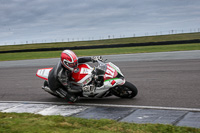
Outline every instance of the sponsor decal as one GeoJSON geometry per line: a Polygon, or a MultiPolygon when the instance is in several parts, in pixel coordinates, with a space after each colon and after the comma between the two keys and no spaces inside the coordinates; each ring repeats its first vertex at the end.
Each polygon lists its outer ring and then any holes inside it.
{"type": "Polygon", "coordinates": [[[81,70],[80,74],[88,74],[90,69],[85,68],[81,68],[81,70]]]}
{"type": "Polygon", "coordinates": [[[88,84],[91,80],[91,78],[86,79],[83,83],[84,84],[88,84]]]}
{"type": "Polygon", "coordinates": [[[111,83],[112,87],[116,82],[114,79],[111,83]]]}
{"type": "Polygon", "coordinates": [[[78,73],[80,69],[78,68],[74,70],[74,73],[78,73]]]}

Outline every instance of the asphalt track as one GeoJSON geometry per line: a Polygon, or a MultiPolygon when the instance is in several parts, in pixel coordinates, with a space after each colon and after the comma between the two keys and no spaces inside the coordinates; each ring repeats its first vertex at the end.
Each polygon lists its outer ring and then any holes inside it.
{"type": "MultiPolygon", "coordinates": [[[[106,98],[100,99],[95,99],[81,98],[77,103],[105,104],[127,105],[150,106],[172,107],[189,108],[200,108],[200,50],[194,51],[167,52],[157,53],[135,54],[116,55],[108,56],[102,56],[118,66],[119,66],[126,78],[126,80],[131,82],[136,85],[139,91],[138,95],[132,99],[122,99],[114,96],[106,98]]],[[[43,85],[43,80],[35,76],[38,68],[52,67],[60,59],[53,59],[41,59],[35,60],[13,61],[6,61],[0,62],[0,101],[29,101],[52,102],[61,102],[65,103],[66,101],[54,97],[48,94],[41,89],[42,83],[43,85]]]]}

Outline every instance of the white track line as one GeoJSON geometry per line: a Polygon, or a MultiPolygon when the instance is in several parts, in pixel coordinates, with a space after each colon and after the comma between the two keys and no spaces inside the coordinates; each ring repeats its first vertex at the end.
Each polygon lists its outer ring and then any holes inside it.
{"type": "MultiPolygon", "coordinates": [[[[5,109],[0,112],[10,112],[8,111],[16,108],[22,105],[21,103],[20,103],[16,105],[6,109],[5,109]]],[[[0,103],[1,103],[1,102],[0,101],[0,103]]]]}
{"type": "Polygon", "coordinates": [[[175,110],[190,111],[200,112],[200,109],[196,108],[186,108],[172,107],[168,107],[152,106],[144,106],[128,105],[123,105],[107,104],[98,104],[82,103],[77,103],[71,104],[67,103],[55,102],[46,102],[30,101],[0,101],[0,103],[19,103],[24,104],[22,103],[31,104],[48,104],[63,105],[70,105],[85,106],[92,106],[107,107],[129,107],[143,109],[153,109],[168,110],[175,110]]]}

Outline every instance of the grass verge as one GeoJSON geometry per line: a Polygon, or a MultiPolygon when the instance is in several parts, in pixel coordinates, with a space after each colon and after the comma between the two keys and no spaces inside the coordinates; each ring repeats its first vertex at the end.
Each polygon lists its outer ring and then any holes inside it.
{"type": "MultiPolygon", "coordinates": [[[[96,49],[78,50],[74,50],[75,53],[79,56],[85,56],[100,55],[104,55],[119,54],[123,54],[138,53],[142,53],[159,52],[176,51],[195,50],[200,50],[200,43],[195,43],[191,44],[185,44],[167,45],[149,46],[128,47],[120,48],[110,48],[96,49]]],[[[56,58],[60,57],[60,55],[61,51],[49,51],[47,52],[30,52],[12,53],[6,53],[0,54],[0,61],[19,60],[32,59],[51,58],[56,58]]]]}
{"type": "Polygon", "coordinates": [[[29,49],[49,48],[67,47],[84,46],[105,45],[119,44],[138,43],[157,42],[170,41],[178,41],[189,40],[200,39],[200,33],[183,33],[185,34],[180,34],[164,35],[154,36],[136,37],[123,38],[111,39],[100,40],[86,41],[68,42],[61,42],[49,43],[31,44],[16,45],[0,46],[0,51],[18,50],[29,49]]]}
{"type": "Polygon", "coordinates": [[[112,120],[105,119],[97,120],[77,118],[73,117],[53,116],[43,116],[34,114],[22,113],[19,114],[15,113],[0,113],[0,132],[3,133],[41,133],[73,132],[80,133],[78,132],[85,133],[116,133],[120,132],[127,133],[137,132],[144,133],[155,133],[159,132],[159,133],[163,132],[170,133],[200,133],[200,129],[198,129],[187,127],[180,127],[171,125],[151,124],[139,124],[131,123],[119,122],[112,120]]]}

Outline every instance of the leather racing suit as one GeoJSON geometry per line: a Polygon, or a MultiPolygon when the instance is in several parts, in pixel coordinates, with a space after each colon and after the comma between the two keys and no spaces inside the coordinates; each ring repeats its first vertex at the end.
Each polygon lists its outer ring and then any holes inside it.
{"type": "MultiPolygon", "coordinates": [[[[71,71],[65,68],[60,61],[59,61],[55,67],[50,71],[48,78],[48,85],[50,89],[54,94],[59,96],[60,97],[64,98],[68,101],[71,102],[75,102],[77,99],[77,95],[81,94],[82,92],[82,88],[80,86],[76,86],[72,84],[69,83],[69,80],[71,76],[71,71]]],[[[79,64],[89,62],[94,62],[94,61],[93,57],[80,57],[79,56],[78,61],[79,64]]]]}

